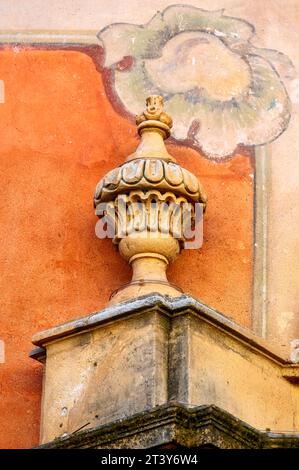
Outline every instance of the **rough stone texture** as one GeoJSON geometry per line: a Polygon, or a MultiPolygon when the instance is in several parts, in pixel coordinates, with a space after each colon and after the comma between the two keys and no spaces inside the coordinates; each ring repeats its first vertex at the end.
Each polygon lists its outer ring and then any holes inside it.
{"type": "Polygon", "coordinates": [[[71,435],[56,439],[49,443],[39,446],[44,449],[65,448],[99,448],[103,449],[138,448],[150,448],[167,444],[191,448],[205,446],[214,446],[220,448],[230,449],[247,448],[251,449],[272,448],[299,448],[299,434],[278,434],[258,431],[247,424],[215,406],[205,406],[190,408],[174,403],[169,405],[158,407],[154,410],[136,415],[124,420],[120,420],[105,426],[101,426],[88,430],[78,432],[71,435]]]}
{"type": "MultiPolygon", "coordinates": [[[[74,433],[82,428],[88,429],[132,417],[135,413],[149,412],[159,405],[166,405],[174,401],[192,407],[215,405],[261,431],[266,429],[283,434],[287,431],[295,434],[299,429],[299,405],[298,366],[293,365],[269,344],[212,309],[187,296],[171,299],[156,294],[114,306],[85,318],[76,320],[35,335],[34,343],[45,348],[47,353],[42,412],[41,442],[45,443],[61,436],[74,433]]],[[[213,429],[210,439],[218,442],[213,429]]],[[[155,439],[160,438],[157,430],[155,439]]],[[[37,356],[42,354],[38,349],[37,356]]]]}
{"type": "Polygon", "coordinates": [[[72,433],[82,426],[94,427],[95,425],[108,423],[117,419],[129,416],[167,402],[167,377],[166,373],[168,357],[167,344],[168,319],[153,311],[104,326],[48,345],[42,411],[42,420],[41,441],[46,442],[66,432],[72,433]]]}
{"type": "Polygon", "coordinates": [[[185,341],[189,341],[189,355],[188,359],[189,371],[189,379],[186,385],[189,390],[189,398],[188,403],[194,405],[205,403],[215,404],[259,429],[267,429],[282,431],[288,430],[293,431],[299,430],[299,388],[289,383],[281,376],[282,372],[281,367],[248,349],[242,344],[220,330],[216,331],[213,327],[207,323],[199,322],[197,318],[190,317],[185,319],[186,324],[185,341]]]}

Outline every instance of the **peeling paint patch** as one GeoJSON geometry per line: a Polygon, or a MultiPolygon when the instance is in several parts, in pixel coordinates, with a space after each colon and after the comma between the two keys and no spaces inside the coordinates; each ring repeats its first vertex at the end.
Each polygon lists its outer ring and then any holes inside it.
{"type": "Polygon", "coordinates": [[[291,350],[290,358],[293,363],[299,363],[299,339],[295,339],[290,342],[291,350]]]}
{"type": "Polygon", "coordinates": [[[5,85],[3,80],[0,80],[0,103],[5,103],[5,85]]]}

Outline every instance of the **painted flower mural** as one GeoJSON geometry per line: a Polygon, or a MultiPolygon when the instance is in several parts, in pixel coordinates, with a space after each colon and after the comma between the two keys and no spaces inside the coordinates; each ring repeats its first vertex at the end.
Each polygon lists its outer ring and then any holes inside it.
{"type": "Polygon", "coordinates": [[[105,67],[111,70],[113,77],[113,87],[124,108],[131,114],[138,114],[143,108],[145,97],[151,94],[160,94],[164,96],[167,111],[174,119],[173,137],[180,141],[190,141],[202,150],[208,158],[222,159],[232,154],[238,145],[253,146],[267,143],[275,139],[286,129],[290,116],[290,102],[284,85],[276,68],[283,65],[290,71],[293,67],[286,56],[274,50],[259,49],[253,46],[250,41],[254,34],[254,27],[246,21],[224,15],[222,11],[207,11],[186,5],[173,5],[158,13],[145,25],[113,24],[102,30],[98,35],[105,49],[105,67]]]}

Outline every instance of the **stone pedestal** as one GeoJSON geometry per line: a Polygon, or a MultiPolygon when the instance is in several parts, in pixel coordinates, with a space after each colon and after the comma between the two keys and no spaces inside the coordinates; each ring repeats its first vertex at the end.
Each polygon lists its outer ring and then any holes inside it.
{"type": "Polygon", "coordinates": [[[44,386],[42,442],[47,442],[65,433],[71,433],[82,427],[94,427],[152,409],[168,402],[167,388],[168,335],[169,323],[167,318],[154,310],[113,321],[108,323],[104,322],[89,330],[84,329],[74,335],[63,334],[59,340],[47,343],[47,360],[44,386]]]}
{"type": "Polygon", "coordinates": [[[186,295],[173,299],[154,294],[106,308],[102,311],[34,335],[33,343],[39,347],[32,355],[41,360],[46,354],[46,363],[43,392],[42,409],[41,443],[49,447],[147,447],[174,442],[181,445],[190,446],[214,444],[223,447],[271,447],[275,439],[292,439],[293,445],[299,446],[299,411],[289,414],[289,402],[293,403],[292,410],[299,410],[299,368],[271,346],[219,313],[186,295]]]}

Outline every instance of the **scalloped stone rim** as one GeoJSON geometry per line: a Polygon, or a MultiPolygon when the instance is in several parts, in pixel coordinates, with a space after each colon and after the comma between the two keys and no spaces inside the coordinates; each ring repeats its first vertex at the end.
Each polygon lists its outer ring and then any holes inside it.
{"type": "Polygon", "coordinates": [[[114,199],[117,194],[131,191],[137,189],[157,189],[165,191],[171,190],[177,195],[186,197],[189,200],[202,203],[206,206],[207,200],[207,196],[203,188],[195,175],[179,165],[173,162],[169,162],[156,158],[148,158],[144,159],[138,159],[126,162],[119,167],[112,170],[104,176],[97,186],[94,197],[94,204],[95,208],[100,202],[107,202],[114,199]]]}

